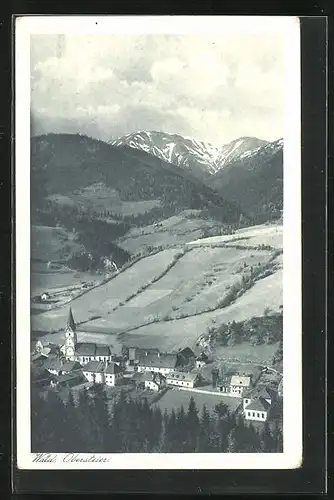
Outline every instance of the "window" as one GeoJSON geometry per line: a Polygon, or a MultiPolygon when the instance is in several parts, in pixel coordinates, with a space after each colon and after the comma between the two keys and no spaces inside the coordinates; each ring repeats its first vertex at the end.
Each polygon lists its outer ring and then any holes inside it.
{"type": "Polygon", "coordinates": [[[252,416],[255,417],[255,412],[252,412],[252,416]]]}
{"type": "Polygon", "coordinates": [[[263,419],[265,418],[265,414],[263,412],[261,415],[263,419]]]}
{"type": "Polygon", "coordinates": [[[250,417],[251,416],[251,412],[249,411],[247,411],[247,416],[250,417]]]}
{"type": "Polygon", "coordinates": [[[260,417],[260,413],[258,411],[257,413],[257,418],[259,418],[260,417]]]}

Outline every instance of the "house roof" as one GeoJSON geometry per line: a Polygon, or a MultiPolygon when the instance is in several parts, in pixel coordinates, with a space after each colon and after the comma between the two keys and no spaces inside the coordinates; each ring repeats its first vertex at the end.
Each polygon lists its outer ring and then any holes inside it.
{"type": "Polygon", "coordinates": [[[78,362],[74,361],[65,361],[62,366],[61,370],[67,372],[71,372],[75,370],[80,368],[80,364],[78,362]]]}
{"type": "Polygon", "coordinates": [[[98,345],[97,343],[96,348],[95,355],[98,356],[110,356],[111,354],[111,353],[110,349],[108,345],[98,345]]]}
{"type": "Polygon", "coordinates": [[[196,373],[176,372],[174,372],[167,375],[167,380],[178,380],[188,382],[194,382],[198,376],[198,374],[196,373]]]}
{"type": "Polygon", "coordinates": [[[80,370],[81,371],[76,371],[69,373],[63,374],[56,377],[55,378],[56,381],[60,384],[65,383],[71,381],[77,380],[78,382],[78,384],[83,381],[84,381],[84,379],[82,371],[80,370]]]}
{"type": "Polygon", "coordinates": [[[255,398],[263,397],[265,399],[272,399],[277,395],[277,391],[269,387],[256,385],[257,386],[248,390],[243,393],[244,397],[255,398]]]}
{"type": "Polygon", "coordinates": [[[159,384],[166,380],[166,377],[159,373],[152,373],[146,372],[141,375],[143,375],[142,379],[146,381],[153,381],[159,384]]]}
{"type": "Polygon", "coordinates": [[[104,372],[105,368],[105,364],[103,361],[99,361],[91,360],[93,361],[89,361],[83,368],[83,372],[100,373],[104,372]]]}
{"type": "Polygon", "coordinates": [[[58,357],[48,357],[45,361],[45,365],[44,363],[45,368],[55,370],[61,370],[62,368],[63,363],[61,359],[58,357]]]}
{"type": "Polygon", "coordinates": [[[184,348],[177,353],[182,356],[186,359],[188,360],[192,358],[195,358],[195,354],[194,353],[189,347],[186,347],[184,348]]]}
{"type": "Polygon", "coordinates": [[[250,385],[251,380],[249,376],[246,376],[232,375],[230,384],[234,386],[247,387],[251,386],[250,385]]]}
{"type": "Polygon", "coordinates": [[[160,354],[149,354],[140,356],[139,361],[139,365],[146,367],[167,368],[175,368],[177,361],[177,354],[162,353],[160,354]]]}
{"type": "Polygon", "coordinates": [[[204,353],[200,353],[202,354],[195,359],[198,361],[206,361],[208,360],[208,356],[204,353]]]}
{"type": "Polygon", "coordinates": [[[261,397],[251,402],[246,408],[246,410],[266,411],[270,408],[270,404],[263,398],[261,397]]]}
{"type": "Polygon", "coordinates": [[[41,353],[36,353],[31,355],[31,360],[32,362],[36,361],[40,359],[42,360],[42,359],[46,360],[47,358],[47,357],[44,353],[40,352],[41,353]]]}
{"type": "Polygon", "coordinates": [[[116,363],[112,362],[106,367],[105,372],[107,374],[117,374],[121,372],[122,372],[122,370],[116,363]]]}

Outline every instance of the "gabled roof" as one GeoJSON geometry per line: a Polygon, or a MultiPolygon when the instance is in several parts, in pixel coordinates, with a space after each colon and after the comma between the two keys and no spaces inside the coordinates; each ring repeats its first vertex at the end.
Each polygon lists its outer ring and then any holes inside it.
{"type": "Polygon", "coordinates": [[[85,381],[82,371],[81,370],[79,371],[74,371],[70,373],[63,374],[56,377],[55,378],[56,381],[61,384],[64,383],[75,380],[78,381],[78,385],[81,382],[85,381]]]}
{"type": "Polygon", "coordinates": [[[105,370],[105,373],[108,374],[117,374],[121,372],[122,372],[122,370],[116,363],[112,362],[111,361],[105,370]]]}
{"type": "Polygon", "coordinates": [[[158,355],[156,354],[149,354],[140,356],[139,361],[139,365],[146,367],[167,368],[175,368],[177,361],[177,354],[162,353],[158,355]]]}
{"type": "Polygon", "coordinates": [[[97,361],[94,360],[90,361],[82,368],[83,372],[99,373],[103,373],[105,369],[105,363],[102,361],[97,361]]]}
{"type": "Polygon", "coordinates": [[[198,376],[198,374],[196,373],[178,372],[174,372],[169,374],[166,376],[167,381],[170,380],[178,380],[186,382],[194,382],[198,376]]]}
{"type": "Polygon", "coordinates": [[[159,373],[154,373],[146,372],[141,375],[143,375],[142,379],[146,381],[152,381],[157,383],[158,384],[164,383],[163,382],[167,379],[163,375],[159,373]]]}
{"type": "Polygon", "coordinates": [[[45,361],[45,365],[44,363],[45,368],[51,370],[55,370],[60,371],[62,367],[63,363],[61,359],[58,357],[48,357],[45,361]]]}
{"type": "Polygon", "coordinates": [[[251,386],[250,385],[251,379],[249,376],[246,376],[232,375],[230,384],[234,386],[247,387],[251,386]]]}
{"type": "Polygon", "coordinates": [[[108,345],[100,345],[96,344],[96,348],[95,355],[98,356],[109,356],[111,355],[111,351],[108,345]]]}
{"type": "Polygon", "coordinates": [[[61,370],[67,372],[72,372],[72,371],[80,369],[80,365],[78,362],[74,361],[65,361],[62,366],[61,370]]]}
{"type": "Polygon", "coordinates": [[[269,387],[260,385],[258,385],[244,392],[243,395],[245,397],[256,399],[260,397],[262,397],[265,399],[274,399],[277,395],[277,391],[269,387]]]}
{"type": "Polygon", "coordinates": [[[195,354],[194,353],[189,347],[186,347],[184,348],[177,353],[182,356],[186,359],[188,360],[192,358],[195,358],[195,354]]]}
{"type": "Polygon", "coordinates": [[[264,411],[268,411],[271,405],[263,398],[261,397],[253,401],[246,407],[246,412],[247,410],[264,411]]]}

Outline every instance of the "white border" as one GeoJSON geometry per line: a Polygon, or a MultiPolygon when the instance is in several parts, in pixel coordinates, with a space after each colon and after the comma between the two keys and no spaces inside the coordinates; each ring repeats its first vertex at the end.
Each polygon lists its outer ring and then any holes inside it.
{"type": "MultiPolygon", "coordinates": [[[[271,17],[175,16],[136,16],[20,16],[15,23],[15,116],[16,246],[16,334],[17,396],[17,466],[21,469],[252,469],[290,469],[300,467],[302,460],[302,402],[301,353],[301,184],[300,149],[300,41],[299,20],[295,17],[271,17]],[[135,454],[97,454],[108,459],[107,463],[63,463],[64,454],[56,455],[56,463],[38,463],[32,461],[30,450],[30,250],[30,34],[146,34],[150,33],[176,34],[251,33],[273,33],[276,29],[279,34],[284,30],[285,48],[285,117],[284,150],[284,267],[283,277],[284,337],[283,347],[284,357],[284,452],[279,454],[154,454],[135,454]]],[[[83,457],[90,455],[79,454],[83,457]]]]}

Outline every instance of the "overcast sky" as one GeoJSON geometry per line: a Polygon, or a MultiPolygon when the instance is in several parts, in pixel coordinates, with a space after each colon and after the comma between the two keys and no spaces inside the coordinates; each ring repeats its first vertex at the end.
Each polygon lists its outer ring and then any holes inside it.
{"type": "Polygon", "coordinates": [[[33,133],[56,132],[82,133],[105,140],[111,140],[119,136],[139,130],[155,130],[195,137],[218,146],[242,136],[253,136],[263,139],[274,140],[283,136],[283,38],[276,35],[228,35],[221,37],[158,35],[139,36],[119,35],[104,36],[32,35],[31,40],[31,97],[33,133]]]}

